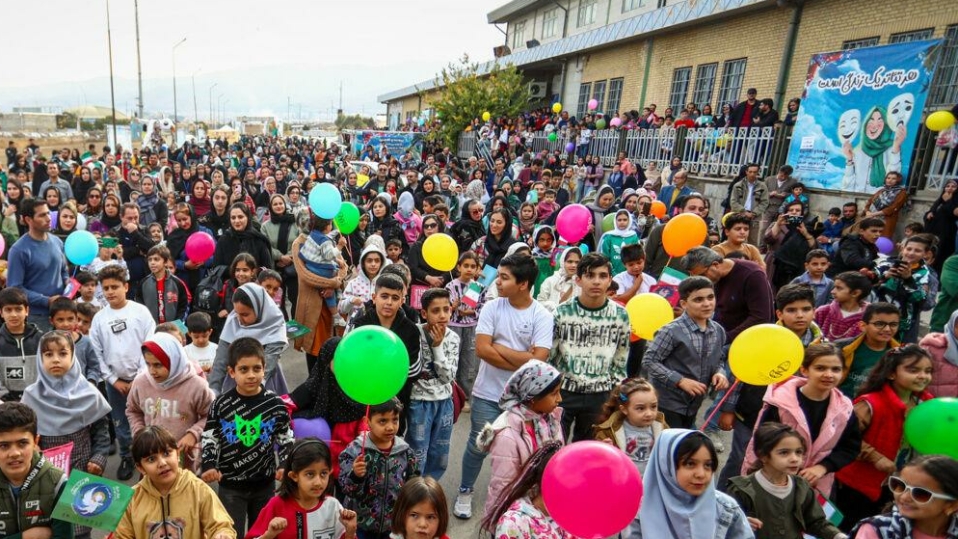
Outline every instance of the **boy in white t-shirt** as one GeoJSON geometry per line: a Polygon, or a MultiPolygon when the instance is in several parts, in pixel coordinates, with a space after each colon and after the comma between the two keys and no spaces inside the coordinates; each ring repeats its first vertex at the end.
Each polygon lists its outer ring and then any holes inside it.
{"type": "Polygon", "coordinates": [[[186,324],[189,335],[192,342],[184,348],[190,361],[202,369],[204,375],[210,371],[217,352],[218,344],[209,341],[213,330],[211,317],[205,312],[194,312],[187,316],[186,324]]]}
{"type": "Polygon", "coordinates": [[[481,361],[472,392],[470,417],[471,431],[463,459],[460,487],[453,511],[456,517],[467,519],[471,517],[473,489],[486,454],[476,447],[476,438],[487,423],[492,424],[501,413],[498,402],[512,373],[531,359],[547,360],[552,347],[554,323],[554,315],[532,298],[531,292],[538,274],[538,268],[532,257],[522,254],[512,254],[500,261],[496,282],[499,297],[483,305],[476,330],[476,354],[481,361]]]}
{"type": "Polygon", "coordinates": [[[652,286],[656,284],[656,279],[644,272],[646,257],[644,247],[640,244],[622,246],[620,254],[621,260],[627,270],[619,273],[612,278],[618,286],[617,294],[613,300],[625,304],[637,294],[650,292],[652,286]]]}

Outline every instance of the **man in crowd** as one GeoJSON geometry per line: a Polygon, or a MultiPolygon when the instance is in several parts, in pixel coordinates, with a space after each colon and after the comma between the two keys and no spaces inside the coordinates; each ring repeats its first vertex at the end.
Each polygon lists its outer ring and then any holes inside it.
{"type": "Polygon", "coordinates": [[[760,225],[758,216],[763,215],[769,207],[769,194],[765,183],[759,181],[760,165],[753,163],[747,165],[745,179],[735,184],[730,197],[730,204],[732,212],[744,212],[751,222],[748,242],[754,245],[758,245],[758,237],[760,225]]]}
{"type": "Polygon", "coordinates": [[[46,202],[42,199],[26,199],[21,204],[20,211],[27,226],[27,233],[20,237],[10,249],[8,257],[7,286],[21,288],[27,295],[30,305],[28,321],[34,323],[42,331],[50,331],[49,305],[62,295],[68,278],[67,265],[64,253],[64,243],[58,238],[50,233],[51,215],[46,202]]]}

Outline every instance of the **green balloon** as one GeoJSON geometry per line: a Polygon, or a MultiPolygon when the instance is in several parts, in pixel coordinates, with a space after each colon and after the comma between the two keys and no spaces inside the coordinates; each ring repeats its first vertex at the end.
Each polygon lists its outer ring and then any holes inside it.
{"type": "Polygon", "coordinates": [[[614,229],[615,225],[615,214],[613,213],[605,216],[602,221],[602,231],[607,232],[614,229]]]}
{"type": "Polygon", "coordinates": [[[954,435],[958,427],[958,398],[947,397],[932,399],[924,402],[911,411],[906,420],[904,429],[906,440],[919,454],[942,454],[958,459],[958,438],[954,435]]]}
{"type": "Polygon", "coordinates": [[[557,139],[557,134],[554,132],[550,132],[547,137],[550,142],[555,142],[557,139]]]}
{"type": "Polygon", "coordinates": [[[369,405],[381,404],[396,396],[406,382],[410,365],[407,349],[397,335],[380,326],[363,326],[347,334],[339,344],[334,355],[333,369],[335,378],[347,396],[359,403],[369,405]]]}
{"type": "Polygon", "coordinates": [[[335,216],[333,220],[338,230],[344,234],[351,234],[358,226],[360,218],[360,212],[357,206],[350,202],[344,202],[341,207],[339,213],[335,216]]]}
{"type": "Polygon", "coordinates": [[[596,121],[596,127],[598,130],[602,130],[606,128],[606,122],[604,119],[600,119],[596,121]]]}

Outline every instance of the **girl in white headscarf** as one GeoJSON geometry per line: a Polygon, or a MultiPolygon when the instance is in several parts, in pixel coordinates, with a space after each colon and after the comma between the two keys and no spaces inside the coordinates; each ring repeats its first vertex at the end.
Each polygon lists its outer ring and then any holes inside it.
{"type": "Polygon", "coordinates": [[[577,296],[581,290],[575,282],[576,267],[582,256],[579,247],[566,247],[559,256],[555,268],[555,273],[543,281],[536,300],[552,313],[557,307],[561,303],[577,296]]]}

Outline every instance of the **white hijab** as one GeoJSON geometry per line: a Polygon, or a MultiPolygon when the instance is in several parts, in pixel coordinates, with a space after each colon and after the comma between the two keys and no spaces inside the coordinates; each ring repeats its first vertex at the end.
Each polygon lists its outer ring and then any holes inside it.
{"type": "Polygon", "coordinates": [[[263,287],[254,283],[248,283],[241,286],[234,294],[234,301],[236,293],[243,291],[251,299],[252,309],[256,317],[255,322],[245,326],[241,324],[235,311],[231,312],[227,318],[220,336],[220,340],[230,343],[241,337],[252,337],[264,345],[275,343],[288,343],[285,320],[281,311],[263,287]]]}

